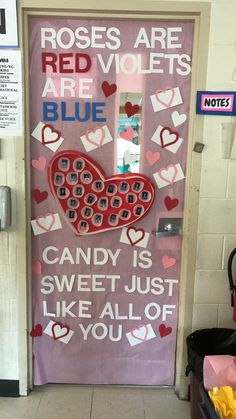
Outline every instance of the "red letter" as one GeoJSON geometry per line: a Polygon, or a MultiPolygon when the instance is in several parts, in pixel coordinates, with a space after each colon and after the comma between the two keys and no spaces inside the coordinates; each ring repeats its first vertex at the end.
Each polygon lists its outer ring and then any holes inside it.
{"type": "Polygon", "coordinates": [[[82,54],[76,53],[75,62],[75,71],[78,73],[84,73],[89,71],[91,67],[92,64],[90,56],[86,54],[82,54]],[[81,58],[85,60],[85,67],[83,68],[81,68],[81,64],[80,60],[81,58]]]}
{"type": "Polygon", "coordinates": [[[73,57],[73,53],[60,53],[59,56],[59,69],[60,73],[73,73],[74,70],[70,68],[64,68],[64,66],[66,66],[70,64],[71,63],[70,60],[66,60],[67,57],[73,57]]]}
{"type": "Polygon", "coordinates": [[[57,71],[56,67],[57,55],[55,53],[43,52],[42,55],[42,72],[45,73],[47,65],[51,66],[53,70],[53,73],[56,73],[57,71]]]}

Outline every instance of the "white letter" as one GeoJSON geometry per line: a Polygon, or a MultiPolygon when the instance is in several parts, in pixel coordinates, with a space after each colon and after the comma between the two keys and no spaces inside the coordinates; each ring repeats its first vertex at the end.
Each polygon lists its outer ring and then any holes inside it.
{"type": "MultiPolygon", "coordinates": [[[[57,33],[57,40],[58,46],[64,49],[69,49],[73,46],[75,41],[75,37],[74,33],[71,29],[66,27],[63,27],[59,29],[57,33]],[[65,40],[64,33],[66,33],[69,35],[69,39],[66,44],[62,42],[62,35],[65,40]]],[[[68,38],[67,36],[66,38],[68,38]]]]}
{"type": "Polygon", "coordinates": [[[51,294],[54,290],[54,284],[50,282],[53,281],[53,277],[48,275],[49,276],[44,276],[41,280],[41,285],[46,288],[48,288],[48,290],[41,288],[40,291],[44,294],[51,294]],[[49,283],[47,282],[48,280],[49,282],[49,283]]]}
{"type": "Polygon", "coordinates": [[[98,340],[102,340],[106,337],[108,333],[108,329],[107,326],[102,323],[98,323],[94,325],[92,330],[92,334],[94,338],[98,340]],[[100,326],[103,330],[102,329],[102,334],[100,335],[97,334],[97,328],[99,328],[100,326]]]}
{"type": "Polygon", "coordinates": [[[165,49],[165,44],[166,44],[165,40],[166,36],[166,30],[163,28],[159,28],[153,27],[151,33],[151,48],[155,48],[156,41],[158,41],[160,43],[161,47],[161,49],[165,49]],[[160,35],[159,36],[156,34],[160,33],[160,35]]]}
{"type": "Polygon", "coordinates": [[[59,264],[63,264],[65,262],[63,261],[68,261],[72,264],[74,264],[74,260],[73,260],[72,256],[68,247],[65,247],[63,250],[60,261],[59,260],[59,264]]]}
{"type": "Polygon", "coordinates": [[[182,28],[180,27],[170,27],[168,28],[167,29],[167,48],[173,48],[175,49],[180,48],[183,46],[179,43],[176,43],[175,45],[174,41],[178,41],[178,37],[174,36],[172,36],[172,32],[182,32],[182,28]]]}
{"type": "Polygon", "coordinates": [[[47,310],[47,303],[48,303],[45,299],[43,302],[43,316],[46,316],[55,317],[55,313],[49,313],[47,310]]]}
{"type": "Polygon", "coordinates": [[[85,340],[87,340],[87,336],[89,331],[91,330],[92,326],[92,324],[89,324],[86,329],[84,328],[83,324],[79,324],[78,326],[79,326],[83,334],[84,341],[85,340]]]}
{"type": "Polygon", "coordinates": [[[111,257],[112,261],[112,266],[116,266],[116,260],[119,255],[119,254],[121,250],[122,249],[117,249],[115,253],[114,252],[114,256],[111,249],[107,249],[108,255],[111,257]]]}
{"type": "Polygon", "coordinates": [[[173,314],[173,311],[170,309],[173,309],[177,307],[174,305],[163,305],[163,308],[162,321],[166,321],[166,315],[169,314],[169,315],[173,314]]]}
{"type": "Polygon", "coordinates": [[[58,252],[58,249],[56,247],[52,246],[47,246],[49,247],[45,248],[42,254],[42,258],[45,263],[49,264],[53,264],[57,263],[59,259],[58,257],[54,259],[50,260],[48,258],[48,252],[52,250],[56,252],[58,252]]]}
{"type": "Polygon", "coordinates": [[[180,69],[178,68],[177,67],[176,72],[180,75],[184,75],[182,76],[188,75],[191,71],[191,66],[183,60],[185,59],[186,61],[191,62],[191,58],[186,54],[181,54],[178,59],[178,64],[187,70],[184,71],[180,69]]]}
{"type": "Polygon", "coordinates": [[[107,48],[111,50],[115,50],[119,48],[121,44],[120,39],[117,37],[111,34],[113,32],[117,34],[118,35],[120,35],[120,31],[119,29],[115,27],[110,27],[112,28],[108,28],[107,32],[107,36],[109,40],[115,41],[114,44],[113,44],[108,41],[106,43],[107,48]]]}
{"type": "Polygon", "coordinates": [[[161,310],[159,304],[153,303],[149,303],[145,308],[145,315],[148,319],[153,320],[157,319],[160,315],[161,314],[161,310]],[[149,312],[151,308],[155,308],[153,309],[157,312],[153,314],[155,315],[151,315],[149,312]]]}
{"type": "Polygon", "coordinates": [[[62,77],[61,80],[61,97],[65,97],[65,91],[68,91],[70,95],[70,97],[75,97],[75,80],[71,78],[66,78],[62,77]]]}
{"type": "Polygon", "coordinates": [[[109,318],[113,319],[115,318],[114,315],[110,301],[109,303],[108,301],[105,305],[101,314],[99,317],[100,319],[104,318],[104,316],[109,316],[109,318]]]}
{"type": "Polygon", "coordinates": [[[75,31],[75,35],[76,39],[81,40],[79,41],[84,41],[84,43],[78,42],[76,42],[76,46],[81,49],[85,49],[89,47],[90,45],[90,39],[89,37],[85,35],[85,36],[80,35],[80,32],[86,33],[87,35],[88,31],[87,28],[83,27],[78,27],[75,31]]]}
{"type": "Polygon", "coordinates": [[[93,82],[93,79],[81,78],[79,81],[79,98],[92,98],[92,94],[86,94],[86,91],[90,90],[90,88],[93,82]]]}
{"type": "Polygon", "coordinates": [[[84,313],[87,312],[89,309],[89,307],[87,307],[92,305],[92,302],[90,301],[79,301],[79,312],[78,317],[81,318],[91,318],[91,314],[87,313],[89,314],[84,313]]]}
{"type": "Polygon", "coordinates": [[[135,48],[139,47],[140,44],[144,44],[146,47],[147,48],[151,48],[147,34],[145,28],[140,28],[138,35],[135,42],[134,47],[135,48]]]}
{"type": "Polygon", "coordinates": [[[109,59],[108,57],[108,61],[106,65],[105,64],[103,60],[103,58],[101,54],[97,54],[97,57],[100,64],[101,68],[103,72],[104,73],[108,73],[110,70],[115,54],[110,54],[109,59]]]}
{"type": "Polygon", "coordinates": [[[58,94],[56,88],[52,79],[53,78],[47,78],[46,81],[42,95],[42,97],[46,97],[49,93],[53,94],[54,97],[58,97],[58,94]]]}
{"type": "Polygon", "coordinates": [[[50,42],[51,43],[50,48],[55,49],[56,49],[56,39],[55,41],[56,35],[56,30],[53,28],[41,28],[41,45],[42,49],[45,48],[46,48],[46,41],[50,42]]]}
{"type": "Polygon", "coordinates": [[[106,250],[102,248],[95,248],[94,251],[94,265],[103,265],[107,263],[108,259],[108,255],[106,250]],[[102,258],[99,262],[98,257],[98,255],[100,251],[103,255],[103,260],[102,258]]]}
{"type": "Polygon", "coordinates": [[[168,291],[168,296],[173,296],[173,284],[178,284],[178,280],[172,279],[165,279],[164,282],[169,284],[168,291]]]}

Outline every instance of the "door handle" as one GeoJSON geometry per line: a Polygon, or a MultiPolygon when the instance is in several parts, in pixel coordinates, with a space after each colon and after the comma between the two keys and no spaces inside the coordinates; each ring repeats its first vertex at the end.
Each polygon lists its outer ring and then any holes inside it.
{"type": "Polygon", "coordinates": [[[164,237],[181,236],[182,234],[182,218],[175,218],[171,219],[170,218],[166,219],[160,219],[159,222],[158,230],[156,231],[152,231],[152,234],[156,237],[164,237]]]}

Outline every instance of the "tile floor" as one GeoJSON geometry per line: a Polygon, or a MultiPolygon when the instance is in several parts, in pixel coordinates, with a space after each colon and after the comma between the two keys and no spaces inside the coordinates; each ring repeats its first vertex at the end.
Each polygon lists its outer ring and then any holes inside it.
{"type": "Polygon", "coordinates": [[[180,401],[171,389],[135,388],[92,386],[62,385],[47,385],[38,387],[27,397],[15,398],[0,398],[0,418],[3,419],[190,419],[190,403],[186,401],[180,401]]]}

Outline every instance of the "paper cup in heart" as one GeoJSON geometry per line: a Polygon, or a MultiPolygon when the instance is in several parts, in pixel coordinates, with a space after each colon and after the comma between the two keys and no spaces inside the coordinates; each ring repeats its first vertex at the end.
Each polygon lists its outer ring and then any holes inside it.
{"type": "Polygon", "coordinates": [[[120,228],[136,222],[147,214],[153,204],[155,192],[152,182],[146,176],[139,174],[124,174],[107,177],[101,167],[93,160],[87,156],[75,150],[68,150],[56,154],[49,163],[48,172],[48,178],[51,191],[56,201],[66,220],[76,235],[86,235],[93,234],[120,228]]]}

